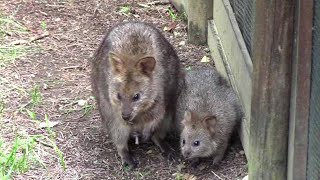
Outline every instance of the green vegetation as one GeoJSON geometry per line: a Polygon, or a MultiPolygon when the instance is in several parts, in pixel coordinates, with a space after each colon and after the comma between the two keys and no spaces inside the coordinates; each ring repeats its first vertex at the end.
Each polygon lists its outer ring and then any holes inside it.
{"type": "Polygon", "coordinates": [[[168,11],[169,15],[170,16],[172,21],[177,21],[179,20],[183,21],[187,21],[187,17],[185,12],[181,13],[182,14],[177,14],[173,9],[169,7],[167,11],[168,11]]]}
{"type": "Polygon", "coordinates": [[[125,14],[129,14],[130,12],[130,8],[131,10],[130,6],[121,6],[119,10],[119,12],[125,14]]]}
{"type": "Polygon", "coordinates": [[[28,47],[24,46],[13,45],[7,42],[5,42],[5,37],[9,36],[14,37],[23,35],[28,33],[28,29],[21,24],[8,17],[5,17],[0,14],[0,64],[0,68],[2,68],[9,63],[20,57],[24,56],[26,53],[27,48],[28,47]]]}
{"type": "Polygon", "coordinates": [[[8,80],[4,78],[0,78],[0,85],[3,90],[0,95],[0,168],[0,180],[10,180],[14,174],[20,174],[29,170],[33,167],[39,167],[46,168],[46,164],[42,161],[43,157],[42,158],[43,153],[48,153],[55,154],[58,158],[59,163],[64,170],[66,169],[66,165],[63,154],[56,144],[56,136],[52,128],[54,123],[50,121],[49,117],[46,113],[42,118],[36,114],[35,110],[42,102],[43,98],[38,85],[33,86],[30,91],[13,84],[8,80]],[[23,127],[10,123],[5,125],[3,124],[5,115],[6,110],[5,97],[8,97],[8,93],[14,91],[20,96],[29,98],[28,103],[15,110],[16,114],[21,112],[27,115],[28,119],[34,123],[33,125],[38,129],[44,128],[43,133],[38,133],[30,134],[23,127]],[[14,132],[9,135],[5,132],[14,132]]]}
{"type": "Polygon", "coordinates": [[[31,102],[33,106],[35,106],[39,105],[42,101],[42,97],[41,95],[39,86],[35,85],[37,86],[34,86],[30,94],[31,96],[31,102]]]}
{"type": "Polygon", "coordinates": [[[3,37],[7,35],[11,36],[14,35],[24,34],[28,33],[28,29],[21,24],[8,17],[5,17],[0,14],[0,36],[3,37]]]}
{"type": "Polygon", "coordinates": [[[28,170],[30,166],[30,163],[35,161],[42,162],[37,158],[36,157],[37,153],[35,152],[37,141],[36,143],[36,139],[40,137],[36,136],[24,137],[17,136],[12,146],[9,145],[2,140],[0,140],[0,179],[10,179],[11,175],[15,172],[22,173],[28,170]]]}
{"type": "Polygon", "coordinates": [[[10,45],[0,45],[0,68],[4,67],[9,63],[15,60],[16,59],[21,57],[25,55],[26,53],[26,49],[28,49],[24,46],[10,45]]]}
{"type": "Polygon", "coordinates": [[[47,30],[47,23],[45,21],[41,21],[40,25],[42,30],[47,30]]]}

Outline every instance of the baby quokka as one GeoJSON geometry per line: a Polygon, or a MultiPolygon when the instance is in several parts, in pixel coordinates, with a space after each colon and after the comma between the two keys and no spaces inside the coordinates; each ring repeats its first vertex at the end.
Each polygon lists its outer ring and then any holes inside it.
{"type": "Polygon", "coordinates": [[[237,96],[226,80],[215,70],[212,68],[197,68],[193,70],[187,71],[185,77],[180,82],[180,86],[182,87],[182,91],[178,99],[176,115],[178,126],[180,130],[181,151],[184,158],[191,160],[193,165],[197,165],[199,162],[199,158],[213,156],[213,163],[216,164],[222,160],[228,145],[228,142],[236,124],[242,117],[242,113],[237,96]]]}

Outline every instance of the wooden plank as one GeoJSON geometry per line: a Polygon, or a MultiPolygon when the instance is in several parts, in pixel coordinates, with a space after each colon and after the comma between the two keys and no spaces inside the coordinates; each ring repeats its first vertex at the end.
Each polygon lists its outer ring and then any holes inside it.
{"type": "MultiPolygon", "coordinates": [[[[210,49],[211,55],[214,59],[216,69],[218,70],[221,75],[228,79],[234,89],[237,93],[242,103],[244,101],[243,100],[239,94],[238,88],[235,81],[240,80],[237,78],[238,79],[232,78],[235,76],[233,76],[228,64],[228,59],[224,50],[218,34],[217,33],[216,27],[213,20],[211,20],[210,22],[209,20],[208,31],[208,45],[210,49]]],[[[239,130],[238,131],[244,150],[246,154],[249,153],[249,120],[247,115],[246,117],[242,119],[241,125],[239,130]]],[[[242,104],[242,109],[244,109],[243,106],[242,104]]]]}
{"type": "Polygon", "coordinates": [[[308,135],[309,114],[311,73],[312,55],[312,38],[313,16],[313,11],[309,11],[313,8],[313,0],[298,0],[299,3],[296,9],[296,22],[295,26],[296,30],[295,32],[296,36],[295,52],[295,56],[293,60],[293,69],[291,97],[290,122],[289,130],[288,167],[288,179],[296,180],[307,179],[307,169],[308,135]]]}
{"type": "Polygon", "coordinates": [[[290,103],[291,73],[293,53],[294,29],[294,10],[296,1],[286,0],[270,0],[268,1],[256,1],[255,6],[255,12],[260,12],[255,14],[255,19],[253,45],[253,81],[252,102],[250,128],[249,179],[268,179],[283,180],[287,179],[288,128],[290,103]]]}
{"type": "Polygon", "coordinates": [[[227,77],[240,98],[243,109],[246,115],[242,122],[239,134],[246,154],[249,154],[249,129],[251,110],[251,89],[252,63],[241,33],[228,0],[215,0],[213,12],[214,20],[209,21],[208,30],[208,44],[217,69],[223,76],[227,77]]]}
{"type": "MultiPolygon", "coordinates": [[[[222,59],[223,63],[226,68],[227,72],[232,79],[234,79],[234,85],[239,93],[247,119],[250,121],[251,109],[251,100],[252,62],[244,42],[242,35],[238,26],[233,12],[230,4],[228,0],[215,0],[213,14],[214,12],[214,21],[217,33],[216,33],[222,47],[223,48],[216,49],[214,47],[210,48],[211,52],[214,52],[218,50],[223,49],[223,54],[224,52],[226,58],[222,59]]],[[[214,34],[213,29],[208,33],[214,34]]],[[[220,60],[218,59],[214,59],[215,62],[220,60]]],[[[220,70],[222,68],[216,67],[220,70]]]]}
{"type": "Polygon", "coordinates": [[[188,42],[197,45],[205,45],[207,42],[207,32],[208,28],[207,25],[208,25],[207,21],[212,18],[213,14],[212,12],[213,4],[213,0],[192,0],[188,2],[188,42]]]}

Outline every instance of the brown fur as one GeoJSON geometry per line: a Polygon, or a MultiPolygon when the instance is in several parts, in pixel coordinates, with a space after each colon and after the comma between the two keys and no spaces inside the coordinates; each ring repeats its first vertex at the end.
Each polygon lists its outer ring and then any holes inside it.
{"type": "Polygon", "coordinates": [[[236,95],[227,82],[213,68],[201,68],[189,71],[179,84],[182,86],[182,92],[178,98],[177,107],[177,125],[180,129],[181,133],[181,151],[184,157],[197,162],[199,158],[204,157],[213,156],[214,158],[213,162],[217,163],[222,160],[227,147],[229,138],[238,120],[242,118],[242,112],[236,95]]]}
{"type": "Polygon", "coordinates": [[[91,76],[93,92],[97,99],[100,114],[104,125],[109,132],[121,158],[124,163],[134,168],[135,164],[129,154],[128,139],[133,136],[139,136],[146,140],[151,139],[163,152],[167,150],[167,147],[163,141],[171,125],[171,121],[174,115],[174,111],[177,97],[177,78],[180,73],[180,65],[179,60],[173,48],[157,29],[148,24],[136,22],[122,23],[115,26],[107,33],[95,55],[92,64],[92,72],[91,76]]]}

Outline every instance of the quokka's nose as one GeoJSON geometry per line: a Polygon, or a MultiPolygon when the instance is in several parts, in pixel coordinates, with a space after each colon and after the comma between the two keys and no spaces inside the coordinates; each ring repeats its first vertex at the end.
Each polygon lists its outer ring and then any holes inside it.
{"type": "Polygon", "coordinates": [[[127,121],[130,120],[131,116],[130,114],[126,114],[122,113],[122,116],[123,120],[127,121]]]}
{"type": "Polygon", "coordinates": [[[187,158],[192,154],[188,151],[184,151],[186,152],[183,152],[183,156],[186,158],[187,158]]]}

